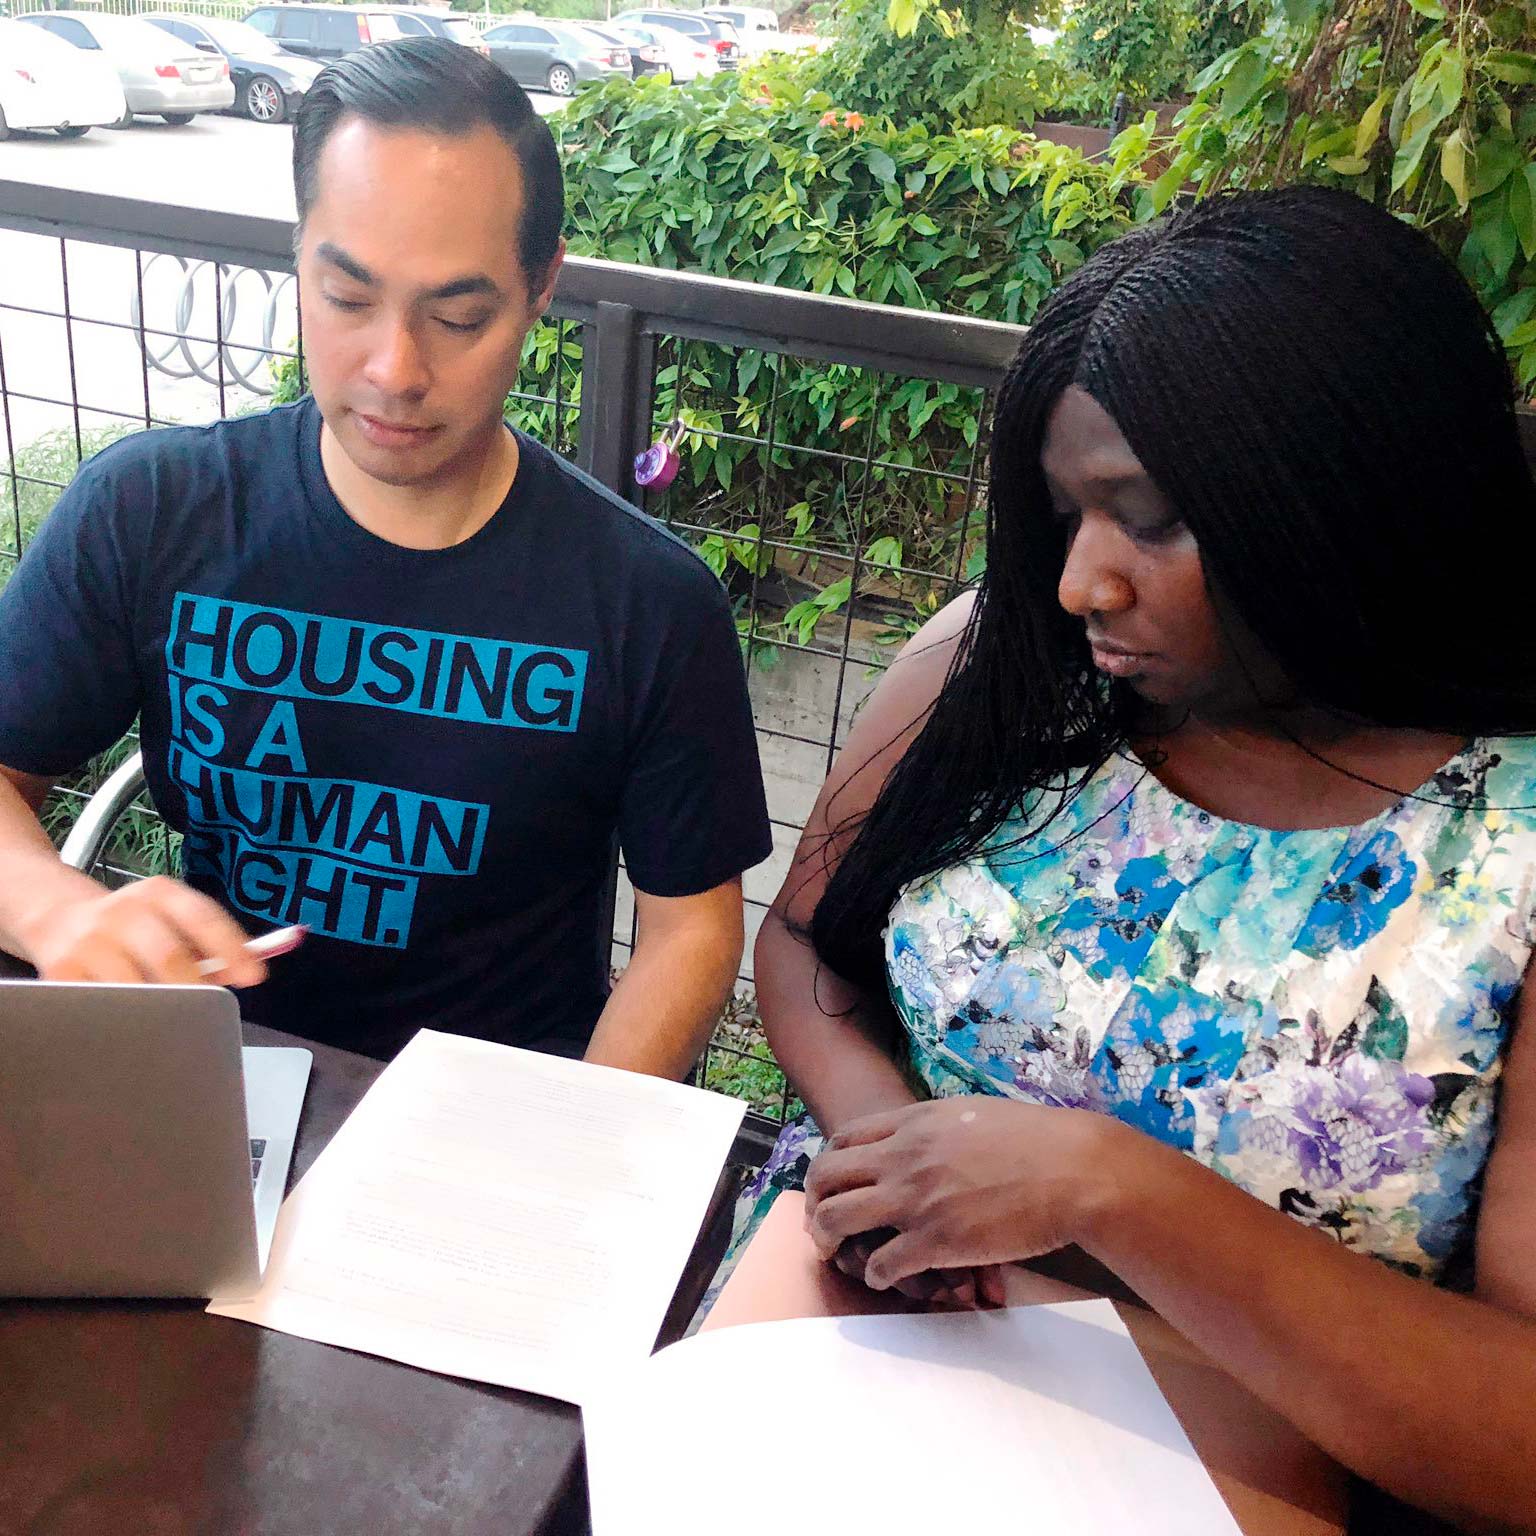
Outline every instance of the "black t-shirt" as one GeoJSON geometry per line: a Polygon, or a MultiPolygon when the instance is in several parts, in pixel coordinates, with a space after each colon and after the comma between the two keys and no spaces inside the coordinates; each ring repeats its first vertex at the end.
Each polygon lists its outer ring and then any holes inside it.
{"type": "Polygon", "coordinates": [[[114,742],[139,715],[147,781],[158,809],[185,836],[184,875],[256,931],[303,921],[312,937],[240,998],[247,1018],[354,1049],[389,1056],[421,1026],[570,1050],[587,1039],[607,996],[609,939],[601,922],[616,838],[636,888],[660,896],[699,894],[767,857],[771,837],[738,643],[724,589],[683,543],[543,447],[520,434],[520,467],[505,503],[479,532],[448,550],[409,551],[372,535],[348,518],[322,472],[319,409],[307,401],[246,419],[136,435],[86,463],[45,522],[0,598],[0,762],[29,774],[60,775],[114,742]]]}

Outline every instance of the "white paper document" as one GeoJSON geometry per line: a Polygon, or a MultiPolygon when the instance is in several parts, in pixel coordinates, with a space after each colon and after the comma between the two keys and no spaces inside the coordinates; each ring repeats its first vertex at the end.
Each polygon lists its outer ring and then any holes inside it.
{"type": "Polygon", "coordinates": [[[637,1366],[583,1408],[594,1536],[782,1536],[787,1509],[818,1531],[852,1533],[1020,1532],[1033,1536],[1239,1536],[1239,1530],[1109,1301],[1099,1300],[989,1312],[812,1319],[726,1327],[676,1344],[637,1366]]]}
{"type": "Polygon", "coordinates": [[[648,1356],[745,1110],[741,1102],[670,1082],[423,1029],[384,1071],[284,1204],[262,1288],[251,1300],[210,1304],[210,1312],[426,1368],[581,1403],[615,1368],[648,1356]]]}

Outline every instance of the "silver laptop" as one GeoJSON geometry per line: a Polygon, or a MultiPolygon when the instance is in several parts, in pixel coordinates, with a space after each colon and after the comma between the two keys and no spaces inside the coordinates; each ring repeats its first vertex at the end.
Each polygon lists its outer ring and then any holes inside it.
{"type": "Polygon", "coordinates": [[[0,1297],[241,1297],[258,1286],[283,1196],[312,1057],[307,1049],[242,1047],[237,999],[224,988],[0,981],[0,1297]]]}

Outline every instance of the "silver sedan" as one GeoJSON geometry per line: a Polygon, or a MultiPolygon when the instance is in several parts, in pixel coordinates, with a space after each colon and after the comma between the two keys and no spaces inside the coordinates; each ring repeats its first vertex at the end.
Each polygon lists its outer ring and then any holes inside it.
{"type": "Polygon", "coordinates": [[[98,52],[117,72],[127,103],[126,121],[136,114],[158,115],[177,127],[189,123],[197,112],[226,110],[234,103],[234,86],[226,59],[202,53],[149,23],[133,18],[79,11],[52,11],[28,15],[18,20],[41,27],[82,50],[98,52]]]}

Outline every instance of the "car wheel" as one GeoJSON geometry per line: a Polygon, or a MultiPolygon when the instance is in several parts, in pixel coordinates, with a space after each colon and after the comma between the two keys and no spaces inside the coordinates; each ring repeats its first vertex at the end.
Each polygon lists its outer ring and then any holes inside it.
{"type": "Polygon", "coordinates": [[[195,114],[186,114],[177,113],[173,114],[161,114],[164,122],[173,127],[184,127],[191,123],[195,114]]]}
{"type": "Polygon", "coordinates": [[[556,64],[549,69],[547,77],[548,88],[551,93],[560,96],[574,95],[575,81],[572,70],[566,65],[556,64]]]}
{"type": "Polygon", "coordinates": [[[59,137],[69,139],[77,139],[89,132],[91,125],[70,125],[58,127],[55,131],[59,137]]]}
{"type": "Polygon", "coordinates": [[[285,99],[282,91],[270,77],[258,76],[249,83],[244,93],[244,104],[247,115],[253,120],[264,123],[279,123],[283,121],[286,113],[285,99]]]}

